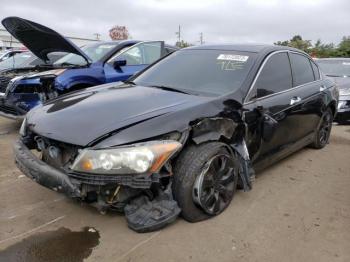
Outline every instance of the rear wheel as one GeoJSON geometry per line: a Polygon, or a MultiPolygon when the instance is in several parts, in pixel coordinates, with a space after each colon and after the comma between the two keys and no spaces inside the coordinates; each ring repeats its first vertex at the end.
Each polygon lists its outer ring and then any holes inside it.
{"type": "Polygon", "coordinates": [[[333,118],[333,114],[331,109],[329,107],[323,114],[315,136],[314,141],[311,145],[313,148],[318,149],[325,147],[329,140],[330,135],[332,127],[333,118]]]}
{"type": "Polygon", "coordinates": [[[175,167],[173,188],[174,196],[182,210],[182,214],[183,218],[191,222],[197,222],[219,214],[227,208],[233,198],[237,185],[238,172],[236,160],[225,147],[226,144],[215,142],[194,146],[190,146],[180,155],[175,167]]]}

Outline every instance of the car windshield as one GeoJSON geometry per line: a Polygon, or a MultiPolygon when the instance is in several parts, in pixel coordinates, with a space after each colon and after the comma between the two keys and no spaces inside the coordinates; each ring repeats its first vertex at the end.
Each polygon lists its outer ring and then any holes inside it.
{"type": "Polygon", "coordinates": [[[346,76],[346,77],[350,76],[350,59],[348,60],[342,60],[338,59],[340,60],[317,60],[317,62],[321,68],[322,71],[328,76],[338,77],[342,77],[346,76]]]}
{"type": "Polygon", "coordinates": [[[15,68],[21,67],[21,66],[26,60],[30,59],[34,56],[32,53],[26,52],[22,52],[24,53],[18,53],[9,58],[5,60],[0,62],[0,69],[15,68]]]}
{"type": "Polygon", "coordinates": [[[52,64],[59,59],[66,55],[67,55],[67,53],[61,52],[54,52],[49,54],[48,55],[49,61],[45,62],[32,54],[32,55],[31,59],[28,59],[23,62],[19,67],[32,67],[39,66],[50,65],[52,64]]]}
{"type": "MultiPolygon", "coordinates": [[[[95,62],[97,61],[107,54],[114,48],[115,48],[118,43],[119,42],[115,42],[111,43],[101,43],[89,45],[82,47],[81,50],[93,61],[91,62],[95,62]]],[[[86,65],[86,61],[82,56],[75,54],[71,53],[63,57],[55,62],[54,65],[60,65],[64,64],[71,65],[86,65]]]]}
{"type": "Polygon", "coordinates": [[[256,56],[256,53],[247,52],[215,50],[204,50],[187,49],[178,51],[167,57],[156,64],[134,79],[133,82],[138,85],[168,89],[177,90],[191,94],[214,96],[220,96],[231,92],[240,88],[250,69],[256,56]]]}

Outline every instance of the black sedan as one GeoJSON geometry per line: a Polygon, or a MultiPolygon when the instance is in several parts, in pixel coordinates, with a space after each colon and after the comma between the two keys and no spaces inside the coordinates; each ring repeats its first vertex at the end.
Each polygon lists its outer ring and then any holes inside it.
{"type": "Polygon", "coordinates": [[[316,61],[320,67],[323,72],[328,76],[334,79],[339,89],[339,95],[338,112],[335,121],[341,124],[346,124],[350,119],[350,58],[324,58],[322,59],[317,59],[316,61]]]}
{"type": "Polygon", "coordinates": [[[328,143],[333,119],[337,110],[338,91],[332,80],[323,78],[318,67],[308,55],[298,50],[285,47],[258,45],[219,45],[186,48],[167,56],[125,82],[112,83],[69,94],[51,101],[29,112],[20,130],[21,138],[15,145],[16,163],[23,173],[41,185],[92,204],[102,211],[112,209],[125,212],[129,227],[139,232],[156,230],[175,220],[181,212],[183,218],[191,222],[201,221],[219,214],[228,207],[238,187],[246,191],[251,190],[256,171],[267,166],[306,146],[321,149],[328,143]],[[40,159],[31,151],[40,151],[40,159]]]}

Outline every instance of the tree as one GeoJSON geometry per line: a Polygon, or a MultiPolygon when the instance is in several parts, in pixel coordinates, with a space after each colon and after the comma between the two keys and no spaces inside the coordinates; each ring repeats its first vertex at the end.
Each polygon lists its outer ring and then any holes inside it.
{"type": "Polygon", "coordinates": [[[318,39],[315,44],[310,50],[310,54],[311,56],[321,58],[332,57],[336,56],[336,50],[333,43],[327,44],[323,44],[320,39],[318,39]]]}
{"type": "Polygon", "coordinates": [[[342,40],[338,46],[336,54],[337,56],[346,57],[350,57],[350,36],[344,36],[342,39],[342,40]]]}
{"type": "Polygon", "coordinates": [[[287,46],[296,48],[302,50],[306,52],[308,52],[311,46],[311,40],[303,40],[301,36],[300,35],[296,35],[292,37],[292,39],[284,41],[279,41],[273,44],[278,45],[287,46]]]}
{"type": "Polygon", "coordinates": [[[188,47],[193,45],[189,43],[184,41],[184,40],[179,41],[181,42],[176,42],[176,44],[175,45],[180,48],[183,48],[188,47]]]}

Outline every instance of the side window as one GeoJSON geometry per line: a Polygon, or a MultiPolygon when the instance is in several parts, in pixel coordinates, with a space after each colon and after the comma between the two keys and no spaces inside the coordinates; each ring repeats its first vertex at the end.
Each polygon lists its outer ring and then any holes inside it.
{"type": "Polygon", "coordinates": [[[137,44],[135,46],[122,53],[114,59],[126,60],[127,61],[127,65],[139,65],[150,64],[157,60],[161,57],[162,47],[162,42],[147,42],[143,43],[137,44]]]}
{"type": "Polygon", "coordinates": [[[314,76],[312,68],[309,59],[303,55],[294,53],[290,53],[290,59],[292,68],[293,76],[293,86],[296,86],[304,84],[310,82],[314,81],[314,76]]]}
{"type": "Polygon", "coordinates": [[[314,74],[315,80],[319,80],[320,79],[320,75],[319,70],[316,64],[312,61],[311,62],[312,67],[314,74]]]}
{"type": "Polygon", "coordinates": [[[257,96],[258,98],[279,92],[292,88],[292,75],[289,61],[288,56],[286,52],[278,53],[273,55],[268,59],[263,68],[255,84],[255,87],[257,91],[257,96]]]}

